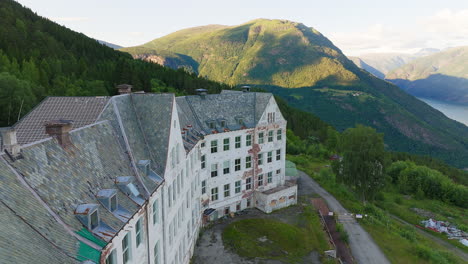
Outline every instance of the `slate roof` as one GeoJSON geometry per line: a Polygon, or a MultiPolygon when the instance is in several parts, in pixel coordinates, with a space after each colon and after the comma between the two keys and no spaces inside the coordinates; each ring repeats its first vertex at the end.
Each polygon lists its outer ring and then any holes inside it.
{"type": "Polygon", "coordinates": [[[0,153],[0,259],[7,263],[68,263],[85,260],[83,243],[66,231],[65,227],[58,223],[33,194],[29,188],[73,231],[103,247],[124,225],[129,218],[137,212],[146,198],[145,189],[152,193],[161,184],[167,158],[173,108],[177,107],[181,128],[191,127],[191,138],[186,137],[185,148],[193,146],[203,135],[213,133],[207,125],[206,121],[224,119],[227,123],[227,127],[232,130],[255,126],[272,95],[261,93],[225,93],[216,95],[207,95],[204,100],[198,96],[175,97],[171,94],[132,94],[110,97],[49,97],[13,127],[17,130],[18,140],[22,147],[22,158],[14,161],[0,153]],[[55,119],[68,119],[74,121],[74,128],[70,133],[71,146],[63,148],[56,139],[45,134],[44,123],[55,119]],[[83,219],[75,214],[77,208],[98,208],[101,224],[90,233],[83,226],[83,219]],[[122,186],[117,184],[116,178],[133,181],[141,197],[132,197],[122,186]],[[112,213],[104,206],[102,196],[117,193],[118,209],[112,213]],[[242,117],[246,125],[242,128],[237,123],[236,117],[242,117]],[[149,171],[142,168],[149,163],[149,171]]]}
{"type": "Polygon", "coordinates": [[[253,128],[258,122],[272,96],[270,93],[242,92],[228,91],[224,91],[220,94],[207,94],[204,98],[199,95],[178,97],[176,99],[179,112],[179,120],[183,126],[191,125],[197,130],[199,130],[206,134],[210,134],[214,132],[223,132],[223,128],[219,126],[219,120],[225,120],[229,130],[236,130],[244,128],[253,128]],[[209,121],[214,121],[217,125],[216,129],[210,129],[208,125],[209,121]],[[244,126],[239,125],[236,118],[242,118],[244,122],[244,126]]]}
{"type": "Polygon", "coordinates": [[[49,137],[45,132],[44,123],[48,121],[62,119],[71,120],[74,122],[73,127],[77,128],[94,123],[110,98],[102,96],[100,97],[48,97],[44,100],[27,115],[14,125],[14,127],[17,131],[17,139],[19,144],[23,145],[49,137]]]}

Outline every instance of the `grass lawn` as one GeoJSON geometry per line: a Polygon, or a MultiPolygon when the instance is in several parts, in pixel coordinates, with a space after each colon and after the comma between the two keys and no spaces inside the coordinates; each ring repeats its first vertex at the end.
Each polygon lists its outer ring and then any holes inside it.
{"type": "MultiPolygon", "coordinates": [[[[466,263],[466,262],[447,250],[442,246],[423,236],[417,233],[412,227],[404,226],[390,217],[386,211],[391,212],[409,222],[419,221],[421,217],[411,212],[409,208],[414,207],[422,208],[428,210],[437,210],[437,215],[449,217],[455,222],[463,224],[466,219],[466,210],[460,210],[451,206],[441,202],[409,200],[398,199],[393,195],[401,195],[394,193],[384,193],[384,199],[376,202],[365,205],[344,185],[336,183],[334,178],[328,173],[321,171],[317,172],[318,167],[326,170],[330,168],[324,166],[324,160],[316,162],[316,158],[309,158],[306,156],[294,156],[288,155],[288,160],[295,162],[298,169],[304,171],[317,181],[341,203],[346,208],[352,212],[369,214],[368,218],[363,219],[360,223],[384,252],[388,259],[393,263],[466,263]]],[[[447,218],[441,218],[443,221],[447,218]]]]}
{"type": "Polygon", "coordinates": [[[284,261],[288,263],[301,263],[304,257],[308,255],[313,251],[317,251],[321,254],[330,248],[317,214],[308,205],[300,215],[296,224],[294,225],[271,219],[247,219],[234,222],[225,228],[223,235],[223,241],[225,245],[242,257],[253,258],[275,259],[284,261]]]}

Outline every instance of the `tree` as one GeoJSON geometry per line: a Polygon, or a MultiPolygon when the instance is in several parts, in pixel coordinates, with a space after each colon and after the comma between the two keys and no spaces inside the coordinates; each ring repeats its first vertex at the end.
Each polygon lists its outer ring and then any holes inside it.
{"type": "Polygon", "coordinates": [[[342,154],[343,158],[334,162],[333,169],[337,176],[337,180],[353,188],[363,201],[372,200],[378,192],[385,184],[385,178],[383,172],[385,154],[384,147],[383,134],[379,134],[373,128],[357,125],[357,127],[348,129],[343,132],[339,145],[339,149],[342,154]]]}

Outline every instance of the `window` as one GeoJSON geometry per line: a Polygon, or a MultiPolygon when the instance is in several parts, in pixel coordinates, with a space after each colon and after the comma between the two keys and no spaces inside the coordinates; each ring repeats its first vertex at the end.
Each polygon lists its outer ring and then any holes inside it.
{"type": "Polygon", "coordinates": [[[98,209],[95,210],[95,211],[91,213],[90,218],[90,229],[92,230],[96,228],[97,226],[98,228],[99,222],[98,213],[98,209]]]}
{"type": "Polygon", "coordinates": [[[216,127],[215,122],[213,121],[209,121],[208,123],[208,127],[211,129],[215,129],[216,127]]]}
{"type": "Polygon", "coordinates": [[[236,211],[240,211],[241,209],[241,203],[240,202],[236,204],[236,211]]]}
{"type": "Polygon", "coordinates": [[[175,162],[176,160],[175,153],[176,155],[175,151],[174,146],[171,150],[171,167],[174,168],[175,166],[175,162]]]}
{"type": "Polygon", "coordinates": [[[201,183],[201,188],[202,194],[205,194],[206,192],[206,180],[203,180],[201,183]]]}
{"type": "Polygon", "coordinates": [[[267,120],[268,118],[268,123],[272,123],[275,122],[275,113],[273,112],[269,113],[268,112],[268,117],[267,120]]]}
{"type": "Polygon", "coordinates": [[[251,146],[252,144],[252,136],[250,135],[246,135],[246,146],[251,146]]]}
{"type": "Polygon", "coordinates": [[[219,122],[221,127],[224,127],[222,128],[226,127],[226,121],[224,120],[220,120],[219,122]]]}
{"type": "Polygon", "coordinates": [[[218,164],[216,163],[212,164],[211,165],[211,177],[215,177],[218,176],[218,164]]]}
{"type": "Polygon", "coordinates": [[[262,186],[263,184],[263,174],[259,174],[258,177],[258,186],[262,186]]]}
{"type": "Polygon", "coordinates": [[[212,142],[211,140],[211,153],[217,153],[217,140],[213,140],[212,142]]]}
{"type": "Polygon", "coordinates": [[[240,181],[236,181],[235,184],[235,192],[236,194],[241,192],[241,181],[239,180],[240,181]]]}
{"type": "Polygon", "coordinates": [[[273,142],[274,136],[274,131],[270,130],[272,131],[268,131],[268,142],[273,142]]]}
{"type": "Polygon", "coordinates": [[[156,264],[160,264],[160,255],[159,250],[160,252],[159,247],[159,241],[157,242],[156,243],[154,247],[154,263],[156,264]]]}
{"type": "Polygon", "coordinates": [[[205,146],[205,142],[202,142],[201,144],[201,148],[204,148],[205,146]]]}
{"type": "Polygon", "coordinates": [[[263,153],[259,153],[258,156],[258,165],[262,165],[263,163],[263,153]]]}
{"type": "Polygon", "coordinates": [[[238,125],[243,126],[244,124],[243,118],[237,118],[237,123],[238,125]]]}
{"type": "Polygon", "coordinates": [[[214,201],[218,200],[218,188],[216,187],[217,188],[212,188],[211,191],[211,200],[214,201]]]}
{"type": "Polygon", "coordinates": [[[268,172],[267,175],[267,181],[268,183],[272,183],[272,180],[273,172],[268,172]]]}
{"type": "Polygon", "coordinates": [[[260,144],[264,143],[264,133],[262,132],[259,133],[258,143],[260,144]]]}
{"type": "Polygon", "coordinates": [[[281,149],[277,149],[279,150],[276,150],[276,160],[281,160],[281,149]]]}
{"type": "Polygon", "coordinates": [[[122,242],[123,261],[124,264],[130,262],[131,258],[131,244],[130,233],[127,233],[123,239],[122,242]]]}
{"type": "Polygon", "coordinates": [[[106,261],[105,263],[108,264],[115,264],[117,263],[116,254],[116,250],[114,250],[116,249],[112,250],[108,257],[107,256],[106,261]]]}
{"type": "Polygon", "coordinates": [[[158,200],[156,199],[153,203],[152,210],[153,208],[153,225],[157,223],[159,219],[159,211],[158,200]]]}
{"type": "Polygon", "coordinates": [[[235,159],[235,171],[237,171],[241,170],[241,159],[235,159]]]}
{"type": "Polygon", "coordinates": [[[229,215],[230,213],[230,207],[225,207],[224,211],[224,215],[229,215]]]}
{"type": "Polygon", "coordinates": [[[110,211],[114,212],[117,208],[117,196],[116,194],[114,195],[110,198],[110,211]]]}
{"type": "Polygon", "coordinates": [[[272,162],[272,154],[273,154],[271,151],[267,153],[267,162],[270,163],[272,162]]]}
{"type": "Polygon", "coordinates": [[[237,136],[236,138],[235,136],[235,148],[238,149],[236,148],[241,148],[241,136],[237,136]]]}
{"type": "Polygon", "coordinates": [[[230,195],[230,184],[225,184],[224,187],[224,197],[229,197],[230,195]]]}
{"type": "Polygon", "coordinates": [[[277,169],[279,170],[276,170],[276,174],[280,174],[281,173],[281,169],[277,169]]]}
{"type": "Polygon", "coordinates": [[[250,190],[252,187],[252,178],[250,177],[246,179],[246,190],[250,190]]]}
{"type": "Polygon", "coordinates": [[[224,151],[228,151],[230,146],[230,140],[229,138],[225,138],[224,140],[223,138],[223,149],[224,151]]]}
{"type": "Polygon", "coordinates": [[[247,199],[247,203],[246,206],[249,207],[251,206],[251,199],[249,199],[251,198],[247,199]]]}
{"type": "Polygon", "coordinates": [[[277,140],[282,140],[282,131],[283,130],[279,129],[277,131],[277,140]]]}
{"type": "Polygon", "coordinates": [[[249,168],[253,167],[252,166],[252,158],[251,156],[247,156],[246,158],[246,162],[245,165],[246,169],[249,168]]]}
{"type": "Polygon", "coordinates": [[[136,245],[137,247],[141,244],[142,240],[142,219],[139,219],[136,224],[135,230],[136,238],[136,245]]]}
{"type": "Polygon", "coordinates": [[[226,161],[224,161],[223,164],[223,174],[229,174],[230,172],[230,161],[228,160],[226,161]]]}
{"type": "Polygon", "coordinates": [[[172,202],[171,196],[172,198],[171,191],[171,186],[169,186],[168,189],[168,206],[171,207],[171,200],[172,202]]]}
{"type": "Polygon", "coordinates": [[[201,169],[205,169],[206,167],[206,157],[207,156],[203,155],[201,157],[201,169]]]}

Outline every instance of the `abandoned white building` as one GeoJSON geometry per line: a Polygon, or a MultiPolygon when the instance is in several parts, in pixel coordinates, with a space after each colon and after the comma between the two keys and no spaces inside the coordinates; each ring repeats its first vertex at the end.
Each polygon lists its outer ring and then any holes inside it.
{"type": "Polygon", "coordinates": [[[268,93],[224,91],[220,94],[206,94],[202,91],[199,95],[178,97],[171,94],[130,93],[131,86],[119,86],[121,95],[110,97],[48,97],[13,127],[1,129],[0,180],[0,263],[169,263],[189,263],[200,228],[208,221],[251,207],[255,207],[267,213],[297,202],[297,185],[285,180],[286,123],[272,95],[268,93]]]}

